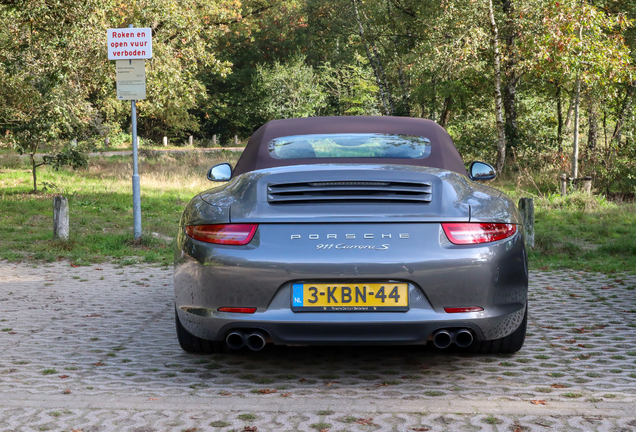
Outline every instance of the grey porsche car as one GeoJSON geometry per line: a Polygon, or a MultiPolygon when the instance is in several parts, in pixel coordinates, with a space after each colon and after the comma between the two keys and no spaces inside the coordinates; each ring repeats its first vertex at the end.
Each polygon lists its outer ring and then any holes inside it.
{"type": "Polygon", "coordinates": [[[320,117],[271,121],[255,131],[235,167],[223,163],[210,168],[207,179],[224,183],[194,197],[183,211],[176,243],[174,277],[176,329],[180,345],[187,352],[211,352],[243,349],[259,350],[269,343],[284,345],[431,344],[441,349],[452,345],[480,353],[512,353],[522,348],[526,333],[528,275],[523,226],[514,203],[503,192],[478,182],[495,178],[494,168],[483,162],[472,162],[468,170],[447,132],[431,120],[399,117],[320,117]]]}

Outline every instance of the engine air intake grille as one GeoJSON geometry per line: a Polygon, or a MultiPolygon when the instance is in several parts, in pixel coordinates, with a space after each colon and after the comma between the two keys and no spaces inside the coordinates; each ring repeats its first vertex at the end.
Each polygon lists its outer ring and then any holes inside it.
{"type": "Polygon", "coordinates": [[[309,182],[268,184],[268,203],[273,204],[331,203],[427,203],[431,201],[432,187],[430,182],[377,181],[323,181],[321,182],[309,182]]]}

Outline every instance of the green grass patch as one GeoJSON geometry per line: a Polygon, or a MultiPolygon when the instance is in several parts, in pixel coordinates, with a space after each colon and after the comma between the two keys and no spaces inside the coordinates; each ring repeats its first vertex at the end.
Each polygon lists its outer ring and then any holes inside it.
{"type": "MultiPolygon", "coordinates": [[[[551,190],[546,187],[552,180],[545,178],[545,184],[540,183],[541,175],[536,173],[535,178],[542,194],[534,197],[535,211],[535,247],[529,251],[529,263],[531,268],[548,270],[557,269],[572,269],[607,273],[622,272],[636,272],[636,203],[618,202],[609,201],[602,195],[587,195],[580,192],[574,192],[564,197],[554,192],[557,185],[555,174],[553,182],[555,187],[551,190]]],[[[518,183],[509,179],[495,180],[491,185],[503,190],[518,204],[519,197],[537,195],[539,191],[527,189],[529,193],[518,187],[518,183]]]]}
{"type": "Polygon", "coordinates": [[[235,164],[239,155],[238,151],[185,155],[164,155],[140,158],[139,170],[141,182],[142,241],[134,243],[131,182],[131,157],[92,158],[88,170],[75,171],[63,169],[56,171],[46,166],[38,168],[39,193],[32,193],[31,172],[24,163],[14,163],[10,166],[3,165],[4,158],[0,160],[0,257],[11,261],[32,260],[50,261],[67,259],[77,266],[111,260],[123,265],[141,263],[171,263],[173,253],[173,241],[183,209],[190,199],[198,193],[215,186],[206,179],[206,172],[212,165],[225,161],[235,164]],[[53,219],[52,198],[57,195],[67,196],[69,203],[70,239],[66,241],[53,241],[52,224],[53,219]]]}

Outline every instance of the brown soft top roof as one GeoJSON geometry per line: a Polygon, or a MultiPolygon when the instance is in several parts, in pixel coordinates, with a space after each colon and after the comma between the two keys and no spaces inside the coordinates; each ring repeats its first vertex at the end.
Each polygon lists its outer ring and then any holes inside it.
{"type": "Polygon", "coordinates": [[[445,169],[467,175],[463,161],[447,132],[435,122],[426,119],[407,117],[340,116],[342,117],[319,117],[297,118],[271,121],[262,126],[253,134],[235,167],[233,176],[256,170],[281,166],[328,163],[357,163],[413,165],[445,169]],[[428,157],[421,159],[369,158],[343,158],[276,159],[269,155],[268,143],[273,139],[285,136],[327,133],[376,133],[421,136],[429,139],[431,143],[431,152],[428,157]]]}

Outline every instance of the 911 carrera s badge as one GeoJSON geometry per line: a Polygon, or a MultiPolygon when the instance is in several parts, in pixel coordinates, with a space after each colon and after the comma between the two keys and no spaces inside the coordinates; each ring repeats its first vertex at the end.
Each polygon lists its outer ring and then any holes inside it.
{"type": "Polygon", "coordinates": [[[390,246],[387,244],[383,244],[379,246],[371,245],[349,245],[342,243],[338,244],[319,244],[315,246],[318,250],[341,249],[349,250],[353,249],[364,250],[387,250],[390,246]]]}

